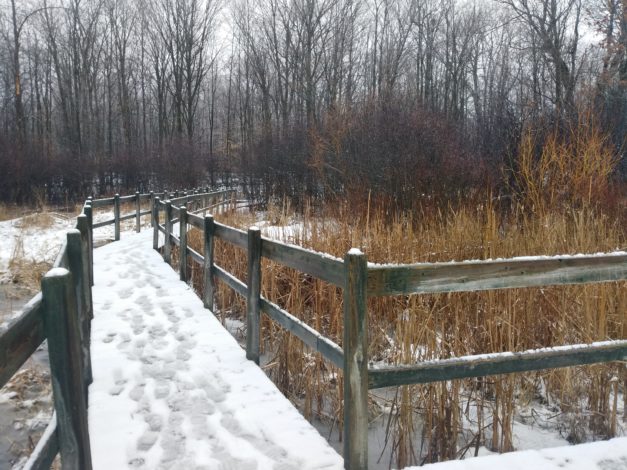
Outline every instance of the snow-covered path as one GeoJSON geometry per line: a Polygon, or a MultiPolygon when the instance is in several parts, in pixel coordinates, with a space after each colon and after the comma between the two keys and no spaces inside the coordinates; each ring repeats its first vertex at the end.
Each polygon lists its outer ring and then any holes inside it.
{"type": "Polygon", "coordinates": [[[344,468],[342,459],[279,391],[258,367],[246,359],[243,350],[208,310],[204,309],[201,301],[151,247],[152,231],[146,231],[138,235],[123,234],[123,239],[94,251],[95,281],[93,292],[95,317],[92,324],[92,359],[94,382],[90,387],[89,406],[89,427],[94,468],[107,470],[128,468],[163,469],[339,469],[344,468]]]}

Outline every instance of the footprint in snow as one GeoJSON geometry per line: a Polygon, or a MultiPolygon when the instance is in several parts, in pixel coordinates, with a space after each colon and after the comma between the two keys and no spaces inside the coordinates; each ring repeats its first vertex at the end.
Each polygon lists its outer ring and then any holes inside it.
{"type": "Polygon", "coordinates": [[[113,396],[118,396],[124,390],[127,380],[123,377],[122,372],[117,368],[114,372],[114,386],[108,392],[113,396]]]}
{"type": "Polygon", "coordinates": [[[137,457],[130,460],[129,459],[128,466],[131,468],[140,468],[144,466],[145,464],[145,460],[142,458],[137,457]]]}
{"type": "Polygon", "coordinates": [[[160,399],[164,399],[168,397],[170,393],[170,383],[166,381],[157,381],[157,382],[154,389],[154,394],[155,398],[160,399]]]}
{"type": "Polygon", "coordinates": [[[161,431],[163,424],[163,417],[159,415],[154,413],[149,413],[144,418],[145,422],[148,424],[150,431],[157,432],[161,431]]]}
{"type": "Polygon", "coordinates": [[[162,325],[157,323],[157,324],[152,325],[149,329],[149,334],[152,339],[159,338],[166,336],[167,332],[162,325]]]}
{"type": "Polygon", "coordinates": [[[130,336],[126,333],[121,333],[120,336],[120,343],[118,343],[117,348],[119,349],[123,349],[127,348],[131,340],[130,336]]]}
{"type": "Polygon", "coordinates": [[[176,358],[181,361],[188,361],[191,357],[191,355],[186,349],[181,346],[180,345],[177,349],[177,353],[176,358]]]}
{"type": "Polygon", "coordinates": [[[156,442],[159,436],[159,433],[148,430],[142,434],[138,440],[137,447],[138,451],[148,451],[156,442]]]}
{"type": "Polygon", "coordinates": [[[152,308],[152,304],[149,298],[145,295],[140,296],[134,300],[134,303],[140,307],[143,311],[150,311],[152,308]]]}
{"type": "Polygon", "coordinates": [[[116,335],[116,333],[115,332],[111,332],[107,334],[107,335],[103,340],[104,343],[111,343],[116,335]]]}
{"type": "Polygon", "coordinates": [[[217,470],[255,470],[258,468],[258,464],[255,460],[251,459],[240,459],[233,456],[224,450],[223,450],[215,454],[216,461],[217,459],[219,463],[217,470]]]}
{"type": "Polygon", "coordinates": [[[220,384],[215,385],[211,383],[204,377],[198,377],[195,381],[197,386],[202,389],[205,393],[207,397],[215,403],[223,402],[226,398],[226,393],[231,390],[223,388],[225,387],[220,387],[220,384]]]}
{"type": "Polygon", "coordinates": [[[133,292],[131,288],[125,288],[118,291],[118,295],[121,299],[125,299],[130,298],[133,292]]]}
{"type": "Polygon", "coordinates": [[[131,399],[135,401],[139,401],[144,395],[145,384],[138,384],[129,392],[129,396],[131,399]]]}
{"type": "Polygon", "coordinates": [[[171,302],[167,301],[163,302],[159,304],[161,308],[166,315],[171,315],[175,313],[175,311],[171,302]]]}

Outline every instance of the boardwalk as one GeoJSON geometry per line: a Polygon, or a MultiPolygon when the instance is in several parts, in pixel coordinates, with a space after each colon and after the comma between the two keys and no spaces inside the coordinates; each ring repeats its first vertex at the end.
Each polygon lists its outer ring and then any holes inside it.
{"type": "Polygon", "coordinates": [[[89,426],[94,469],[152,468],[203,469],[339,469],[343,467],[342,459],[279,391],[258,367],[246,359],[243,350],[188,287],[151,247],[151,232],[126,236],[120,241],[95,250],[94,320],[92,326],[92,355],[94,378],[89,397],[89,426]]]}

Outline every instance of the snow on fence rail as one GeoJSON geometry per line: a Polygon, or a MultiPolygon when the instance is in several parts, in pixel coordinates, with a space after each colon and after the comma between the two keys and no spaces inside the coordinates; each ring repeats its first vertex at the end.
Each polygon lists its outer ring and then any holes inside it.
{"type": "Polygon", "coordinates": [[[405,366],[368,367],[367,343],[367,297],[372,296],[471,291],[617,281],[627,279],[627,253],[547,257],[534,257],[453,263],[424,263],[409,265],[384,265],[368,264],[365,255],[356,249],[349,250],[343,261],[328,255],[262,237],[256,226],[244,231],[215,222],[210,215],[203,218],[173,204],[178,200],[156,200],[153,209],[154,229],[153,248],[158,249],[158,232],[165,233],[164,259],[170,262],[172,245],[178,246],[181,252],[179,269],[181,280],[187,280],[187,256],[204,268],[204,303],[210,309],[214,305],[215,280],[220,280],[247,300],[247,358],[258,362],[260,337],[260,312],[263,312],[344,372],[344,424],[343,435],[345,467],[349,469],[367,469],[367,389],[407,384],[424,383],[470,377],[554,368],[627,359],[627,341],[614,341],[532,350],[518,353],[509,352],[431,361],[405,366]],[[311,327],[260,295],[261,261],[262,256],[342,288],[344,292],[344,322],[343,349],[311,327]],[[245,250],[248,258],[248,285],[212,261],[215,237],[245,250]],[[186,236],[188,224],[204,233],[204,254],[197,253],[188,247],[186,236]],[[174,234],[172,228],[175,221],[180,223],[179,237],[174,234]],[[163,226],[158,222],[162,211],[166,217],[163,226]]]}

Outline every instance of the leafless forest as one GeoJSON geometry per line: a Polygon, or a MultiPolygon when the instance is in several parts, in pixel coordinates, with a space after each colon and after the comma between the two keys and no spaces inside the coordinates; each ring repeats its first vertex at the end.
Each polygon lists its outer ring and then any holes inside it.
{"type": "MultiPolygon", "coordinates": [[[[474,188],[516,188],[521,158],[538,159],[548,139],[567,145],[582,138],[597,139],[618,163],[627,127],[627,4],[625,0],[265,0],[5,0],[1,5],[0,198],[6,201],[73,198],[91,193],[229,183],[234,178],[254,197],[307,195],[317,197],[367,189],[405,208],[420,194],[449,194],[474,188]]],[[[613,176],[619,180],[626,175],[624,161],[613,176]]]]}

